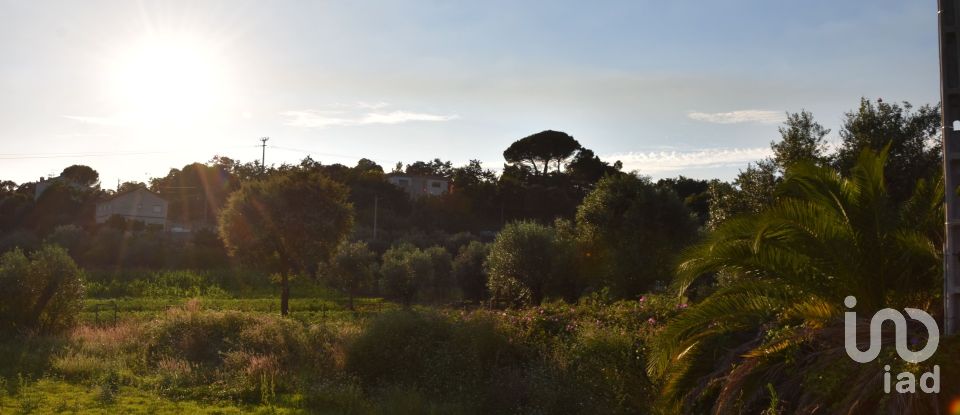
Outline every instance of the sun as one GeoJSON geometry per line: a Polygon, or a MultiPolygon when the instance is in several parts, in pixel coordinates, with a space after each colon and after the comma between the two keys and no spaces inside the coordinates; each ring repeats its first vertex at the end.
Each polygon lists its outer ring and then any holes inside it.
{"type": "Polygon", "coordinates": [[[226,101],[227,95],[225,66],[220,60],[217,48],[199,38],[187,36],[152,36],[141,40],[126,50],[112,63],[109,79],[113,96],[125,116],[141,124],[189,124],[207,117],[226,101]]]}

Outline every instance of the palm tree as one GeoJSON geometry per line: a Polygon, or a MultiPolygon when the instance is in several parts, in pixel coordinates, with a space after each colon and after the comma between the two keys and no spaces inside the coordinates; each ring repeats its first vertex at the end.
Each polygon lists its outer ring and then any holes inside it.
{"type": "MultiPolygon", "coordinates": [[[[790,167],[778,189],[777,201],[758,215],[730,219],[682,256],[675,283],[682,296],[703,276],[722,275],[723,284],[714,292],[667,324],[654,343],[648,370],[663,381],[663,401],[674,411],[726,413],[745,410],[751,413],[764,405],[789,405],[794,412],[879,412],[886,403],[864,398],[883,393],[879,381],[883,371],[851,366],[843,351],[842,306],[845,296],[855,295],[860,317],[885,307],[901,308],[906,305],[929,309],[936,296],[941,269],[942,211],[943,183],[918,182],[913,197],[902,206],[891,202],[883,178],[886,150],[879,153],[865,151],[848,178],[831,169],[802,163],[790,167]]],[[[893,405],[902,411],[925,404],[916,398],[893,405]]]]}

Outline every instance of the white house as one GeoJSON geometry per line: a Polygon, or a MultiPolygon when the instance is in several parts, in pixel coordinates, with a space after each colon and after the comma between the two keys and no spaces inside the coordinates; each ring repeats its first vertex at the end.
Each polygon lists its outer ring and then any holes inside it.
{"type": "Polygon", "coordinates": [[[430,196],[436,196],[444,194],[450,191],[448,180],[442,177],[434,176],[421,176],[409,175],[398,173],[392,173],[387,176],[387,181],[401,188],[407,192],[411,197],[430,196]]]}
{"type": "Polygon", "coordinates": [[[119,216],[129,221],[140,221],[147,225],[159,225],[167,229],[168,202],[159,195],[144,188],[138,188],[115,194],[108,199],[97,204],[95,219],[98,224],[104,223],[112,216],[119,216]]]}

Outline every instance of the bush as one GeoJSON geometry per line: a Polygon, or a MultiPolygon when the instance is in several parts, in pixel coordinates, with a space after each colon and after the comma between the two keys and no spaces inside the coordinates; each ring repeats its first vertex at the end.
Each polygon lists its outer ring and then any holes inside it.
{"type": "Polygon", "coordinates": [[[309,339],[319,338],[316,333],[310,333],[298,322],[273,316],[257,315],[233,311],[222,312],[203,310],[195,300],[183,307],[170,309],[162,318],[155,321],[149,330],[144,348],[148,368],[158,371],[163,378],[161,387],[166,389],[197,388],[196,396],[204,396],[211,393],[218,394],[223,398],[237,398],[247,401],[260,401],[278,391],[289,391],[296,388],[303,377],[326,375],[331,369],[332,363],[329,358],[329,351],[309,339]]]}
{"type": "Polygon", "coordinates": [[[434,357],[441,342],[447,341],[451,335],[451,327],[437,315],[416,313],[411,311],[395,311],[386,313],[375,319],[367,329],[348,347],[346,363],[347,371],[358,378],[365,386],[384,386],[392,384],[417,384],[434,357]]]}
{"type": "Polygon", "coordinates": [[[62,247],[46,245],[28,257],[20,249],[15,249],[0,256],[0,304],[0,331],[8,333],[21,332],[57,333],[73,326],[81,308],[84,294],[83,273],[62,247]]]}

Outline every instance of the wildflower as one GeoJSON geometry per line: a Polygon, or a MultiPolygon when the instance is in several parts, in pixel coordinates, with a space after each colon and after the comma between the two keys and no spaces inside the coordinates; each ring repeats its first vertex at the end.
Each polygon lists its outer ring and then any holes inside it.
{"type": "Polygon", "coordinates": [[[647,322],[648,324],[653,325],[657,323],[657,320],[655,318],[651,317],[647,319],[647,322]]]}
{"type": "Polygon", "coordinates": [[[679,309],[684,309],[688,307],[688,305],[687,303],[683,303],[679,305],[678,306],[679,309]]]}

